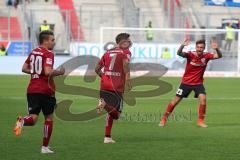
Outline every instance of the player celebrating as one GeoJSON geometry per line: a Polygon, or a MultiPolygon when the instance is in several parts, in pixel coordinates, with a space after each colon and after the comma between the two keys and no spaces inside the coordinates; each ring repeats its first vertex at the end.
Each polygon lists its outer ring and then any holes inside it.
{"type": "Polygon", "coordinates": [[[27,89],[28,114],[27,116],[23,117],[19,116],[17,119],[16,125],[14,129],[16,136],[20,135],[23,126],[33,126],[37,122],[39,113],[42,109],[45,118],[43,144],[41,149],[41,153],[53,153],[48,146],[50,138],[52,133],[53,125],[53,114],[56,103],[55,94],[55,87],[53,79],[54,76],[64,75],[65,70],[62,66],[60,70],[53,70],[54,60],[54,53],[51,51],[55,45],[55,41],[53,32],[49,31],[42,31],[39,35],[39,40],[40,46],[32,50],[24,64],[23,63],[22,72],[29,74],[31,74],[31,79],[27,89]]]}
{"type": "Polygon", "coordinates": [[[183,52],[183,48],[189,44],[189,40],[185,40],[176,53],[180,56],[187,59],[187,62],[185,72],[183,76],[181,84],[176,93],[176,95],[173,100],[169,103],[164,115],[161,120],[159,126],[165,126],[167,119],[167,118],[177,104],[181,101],[183,97],[188,97],[188,96],[193,90],[195,93],[195,98],[199,98],[199,110],[198,112],[199,116],[197,125],[204,128],[209,127],[204,123],[204,119],[206,110],[206,94],[205,89],[203,85],[203,76],[209,60],[221,58],[222,54],[218,47],[217,43],[214,41],[212,42],[211,47],[216,50],[216,53],[204,53],[205,47],[205,40],[198,40],[196,43],[196,51],[194,52],[191,51],[187,52],[183,52]]]}
{"type": "Polygon", "coordinates": [[[111,137],[111,131],[114,118],[116,121],[119,117],[123,107],[123,103],[122,98],[125,88],[125,82],[129,90],[131,88],[130,73],[129,65],[130,59],[129,60],[130,54],[125,50],[128,50],[132,43],[130,39],[130,35],[126,33],[119,33],[116,38],[117,47],[107,51],[102,57],[98,64],[96,66],[95,70],[97,74],[101,77],[100,96],[99,104],[97,107],[97,113],[101,113],[104,108],[108,113],[106,117],[105,134],[104,143],[116,143],[111,137]],[[102,72],[102,68],[104,68],[104,72],[102,72]]]}

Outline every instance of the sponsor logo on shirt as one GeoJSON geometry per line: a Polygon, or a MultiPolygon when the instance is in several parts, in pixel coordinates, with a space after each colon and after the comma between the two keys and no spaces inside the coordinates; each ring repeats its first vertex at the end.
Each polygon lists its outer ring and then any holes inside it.
{"type": "Polygon", "coordinates": [[[190,63],[190,64],[194,66],[206,66],[206,63],[201,63],[201,64],[193,62],[192,60],[190,63]]]}
{"type": "Polygon", "coordinates": [[[47,64],[52,65],[52,59],[51,58],[47,58],[46,62],[47,64]]]}
{"type": "Polygon", "coordinates": [[[123,51],[119,49],[114,49],[116,50],[110,50],[110,54],[113,53],[123,53],[123,51]]]}
{"type": "Polygon", "coordinates": [[[206,59],[204,58],[202,58],[201,61],[203,64],[206,64],[206,59]]]}
{"type": "Polygon", "coordinates": [[[105,74],[105,75],[114,76],[121,76],[121,73],[117,72],[106,71],[105,74]]]}
{"type": "Polygon", "coordinates": [[[32,54],[37,55],[43,55],[43,53],[42,52],[32,51],[32,54]]]}

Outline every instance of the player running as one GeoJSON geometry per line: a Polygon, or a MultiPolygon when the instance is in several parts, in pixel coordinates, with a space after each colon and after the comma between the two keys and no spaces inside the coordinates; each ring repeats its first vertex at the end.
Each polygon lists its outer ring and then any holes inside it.
{"type": "Polygon", "coordinates": [[[39,35],[39,40],[40,46],[32,50],[24,64],[23,63],[22,72],[29,74],[31,74],[31,79],[27,89],[28,114],[27,116],[23,117],[19,116],[17,119],[16,125],[14,129],[16,136],[20,135],[23,126],[32,126],[36,124],[40,111],[42,111],[45,117],[44,130],[43,145],[42,143],[41,153],[53,153],[53,151],[49,149],[48,145],[52,133],[53,125],[53,114],[55,107],[56,103],[55,94],[55,87],[53,79],[54,76],[64,75],[65,70],[62,66],[60,70],[53,70],[54,60],[54,54],[52,51],[55,45],[55,41],[53,32],[49,31],[42,31],[39,35]]]}
{"type": "Polygon", "coordinates": [[[131,47],[132,43],[130,39],[130,35],[126,33],[119,33],[116,38],[117,47],[107,51],[102,57],[98,64],[96,66],[95,71],[101,78],[100,93],[100,97],[99,104],[97,107],[97,112],[100,114],[104,108],[108,113],[106,117],[105,134],[104,143],[116,143],[111,137],[111,132],[113,121],[118,119],[123,108],[123,95],[125,88],[125,83],[129,90],[131,89],[130,72],[129,66],[130,58],[130,54],[128,49],[131,47]],[[104,72],[102,72],[102,68],[104,68],[104,72]]]}
{"type": "Polygon", "coordinates": [[[187,97],[193,90],[195,93],[195,98],[198,98],[199,100],[198,121],[197,125],[204,128],[209,127],[204,123],[204,119],[206,111],[206,94],[205,89],[203,85],[203,76],[209,60],[217,59],[222,57],[222,54],[218,47],[217,43],[214,40],[211,44],[212,49],[216,50],[216,53],[206,53],[204,52],[205,48],[205,40],[198,40],[196,43],[196,51],[183,52],[183,48],[189,44],[189,40],[185,40],[176,53],[180,56],[187,59],[187,62],[184,75],[183,76],[181,84],[176,93],[176,95],[173,100],[169,103],[164,115],[161,120],[159,126],[165,126],[168,117],[175,107],[182,99],[182,98],[187,97]]]}

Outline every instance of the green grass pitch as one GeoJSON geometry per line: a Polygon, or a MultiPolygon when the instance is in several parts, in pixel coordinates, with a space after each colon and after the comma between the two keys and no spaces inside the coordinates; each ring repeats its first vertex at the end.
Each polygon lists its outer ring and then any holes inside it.
{"type": "MultiPolygon", "coordinates": [[[[166,160],[235,160],[240,159],[240,88],[239,78],[205,78],[205,85],[207,92],[207,113],[206,122],[210,128],[200,128],[196,127],[198,102],[191,93],[189,99],[184,99],[174,111],[174,116],[171,116],[166,127],[162,128],[158,127],[159,119],[161,115],[164,111],[168,103],[173,97],[181,79],[179,78],[163,78],[161,79],[172,84],[173,90],[161,96],[149,98],[138,98],[136,106],[129,106],[125,104],[123,113],[121,119],[114,123],[112,134],[113,138],[118,143],[107,145],[103,143],[105,115],[86,122],[72,121],[64,121],[56,117],[54,124],[54,128],[50,145],[55,152],[53,155],[44,155],[40,154],[40,149],[42,141],[43,119],[42,113],[37,124],[33,127],[24,127],[22,135],[16,138],[13,133],[13,129],[17,115],[26,115],[26,103],[25,92],[29,77],[25,76],[6,76],[2,75],[0,78],[0,160],[72,160],[108,160],[112,159],[117,160],[155,160],[157,159],[166,160]]],[[[73,99],[74,102],[71,108],[71,112],[76,113],[87,111],[94,108],[97,104],[97,100],[93,98],[60,94],[58,92],[57,96],[58,102],[64,99],[73,99]]],[[[89,84],[83,81],[81,77],[71,77],[66,80],[66,83],[77,85],[87,86],[98,89],[98,82],[89,84]]],[[[147,85],[141,89],[148,89],[147,85]]]]}

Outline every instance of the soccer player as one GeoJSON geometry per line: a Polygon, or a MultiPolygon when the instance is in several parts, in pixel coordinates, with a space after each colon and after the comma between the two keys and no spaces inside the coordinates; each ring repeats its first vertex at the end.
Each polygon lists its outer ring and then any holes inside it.
{"type": "Polygon", "coordinates": [[[129,65],[130,59],[130,54],[128,50],[131,47],[132,43],[130,39],[130,35],[126,33],[121,33],[116,36],[117,47],[107,51],[106,52],[96,66],[95,71],[101,78],[100,93],[100,97],[99,104],[97,107],[97,112],[100,114],[104,109],[108,112],[106,118],[104,143],[116,143],[111,137],[111,131],[113,123],[113,120],[117,120],[119,117],[123,107],[123,95],[125,88],[125,83],[127,88],[127,89],[131,90],[130,71],[129,65]],[[104,69],[104,71],[101,70],[104,69]]]}
{"type": "Polygon", "coordinates": [[[36,124],[40,111],[42,111],[45,117],[43,142],[41,150],[41,153],[53,153],[53,151],[49,149],[48,145],[52,133],[53,125],[53,114],[55,107],[56,103],[55,94],[55,87],[53,79],[54,76],[64,75],[65,70],[62,66],[59,70],[53,70],[54,60],[54,53],[52,52],[55,42],[54,35],[52,31],[42,31],[39,35],[39,40],[40,46],[32,50],[22,67],[22,72],[26,73],[31,75],[31,79],[27,89],[28,114],[27,116],[23,117],[19,116],[17,119],[16,125],[14,129],[16,136],[20,135],[23,126],[32,126],[36,124]]]}
{"type": "Polygon", "coordinates": [[[216,53],[206,53],[204,52],[206,44],[205,45],[205,40],[200,40],[196,41],[196,51],[183,52],[183,48],[189,44],[189,40],[186,39],[183,43],[179,48],[177,52],[178,55],[182,57],[187,59],[187,62],[184,75],[183,76],[182,81],[176,93],[176,95],[173,100],[169,103],[164,115],[163,116],[160,122],[159,126],[165,126],[168,117],[178,103],[184,98],[188,97],[188,96],[193,90],[195,93],[195,98],[199,99],[198,121],[197,125],[204,128],[209,127],[204,123],[204,119],[206,111],[206,94],[205,89],[203,85],[203,76],[209,60],[217,59],[222,57],[222,53],[221,52],[218,48],[218,44],[214,41],[212,41],[211,45],[212,49],[216,50],[216,53]]]}

